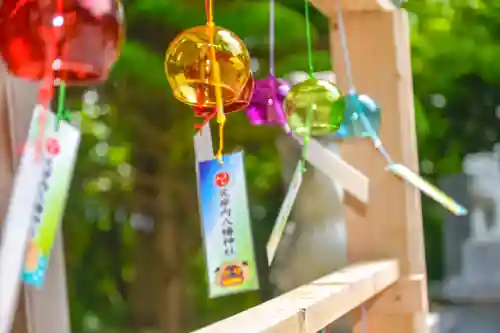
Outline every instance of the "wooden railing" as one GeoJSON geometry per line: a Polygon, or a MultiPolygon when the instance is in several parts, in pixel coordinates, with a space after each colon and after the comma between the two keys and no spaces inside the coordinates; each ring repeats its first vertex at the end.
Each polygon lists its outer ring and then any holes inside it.
{"type": "Polygon", "coordinates": [[[398,263],[394,260],[386,260],[366,263],[356,264],[340,271],[323,277],[269,301],[214,324],[198,330],[193,333],[262,333],[296,333],[317,332],[332,322],[354,309],[383,291],[393,284],[397,282],[400,276],[398,263]]]}

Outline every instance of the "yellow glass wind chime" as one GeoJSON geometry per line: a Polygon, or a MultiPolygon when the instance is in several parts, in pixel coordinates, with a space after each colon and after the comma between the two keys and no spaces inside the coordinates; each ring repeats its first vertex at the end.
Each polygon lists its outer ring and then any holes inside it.
{"type": "Polygon", "coordinates": [[[211,0],[206,0],[205,4],[207,16],[206,25],[194,27],[180,33],[169,46],[166,53],[165,70],[168,81],[172,88],[174,96],[180,101],[192,107],[195,111],[196,116],[204,118],[204,123],[208,121],[215,115],[219,126],[219,149],[216,156],[221,163],[224,141],[224,127],[226,119],[225,113],[243,110],[249,103],[253,90],[253,80],[250,68],[250,56],[246,46],[234,33],[226,29],[215,25],[213,19],[213,6],[211,0]]]}
{"type": "Polygon", "coordinates": [[[245,110],[253,94],[254,83],[250,68],[250,55],[244,43],[232,32],[213,23],[212,0],[206,0],[205,4],[207,16],[206,25],[191,28],[179,34],[169,46],[166,54],[165,69],[168,81],[177,99],[193,108],[195,116],[204,118],[199,130],[215,116],[219,127],[219,147],[215,160],[197,161],[199,205],[202,224],[209,299],[240,292],[255,290],[259,287],[245,185],[243,158],[242,152],[223,155],[224,135],[224,127],[227,113],[245,110]],[[239,200],[232,200],[236,195],[239,200]]]}

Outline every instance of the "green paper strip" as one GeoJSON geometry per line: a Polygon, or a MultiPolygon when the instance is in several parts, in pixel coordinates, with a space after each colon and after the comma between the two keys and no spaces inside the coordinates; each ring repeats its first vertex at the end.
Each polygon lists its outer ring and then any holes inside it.
{"type": "MultiPolygon", "coordinates": [[[[26,283],[41,288],[48,268],[50,253],[63,216],[68,192],[72,177],[80,140],[80,132],[68,123],[63,123],[60,131],[56,131],[53,126],[47,126],[43,135],[44,145],[43,157],[39,166],[43,170],[42,176],[36,183],[36,199],[32,207],[27,207],[32,214],[32,235],[28,247],[28,251],[23,273],[23,278],[26,283]]],[[[47,119],[48,125],[53,125],[58,120],[54,114],[47,112],[47,119]]],[[[28,145],[32,145],[31,141],[28,145]]]]}

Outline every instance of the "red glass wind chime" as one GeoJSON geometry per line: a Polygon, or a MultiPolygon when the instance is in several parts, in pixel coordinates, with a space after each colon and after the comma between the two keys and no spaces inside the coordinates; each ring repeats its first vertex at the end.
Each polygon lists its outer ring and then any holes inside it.
{"type": "Polygon", "coordinates": [[[10,73],[17,77],[33,81],[43,81],[40,89],[38,104],[43,110],[39,118],[36,156],[40,157],[46,119],[46,114],[53,96],[53,86],[59,86],[59,96],[57,116],[57,126],[60,120],[69,120],[70,114],[64,107],[65,85],[84,85],[101,83],[105,81],[112,66],[119,56],[119,48],[123,37],[124,23],[122,4],[117,0],[4,0],[0,8],[0,54],[4,60],[10,73]]]}

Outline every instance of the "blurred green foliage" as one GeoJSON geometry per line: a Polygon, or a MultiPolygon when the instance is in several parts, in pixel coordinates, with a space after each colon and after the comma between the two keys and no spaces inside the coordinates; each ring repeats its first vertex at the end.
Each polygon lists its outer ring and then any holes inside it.
{"type": "MultiPolygon", "coordinates": [[[[128,26],[128,40],[108,82],[97,90],[101,98],[96,106],[80,105],[80,96],[74,96],[71,102],[76,110],[81,110],[83,139],[64,223],[73,332],[160,332],[177,333],[201,326],[246,309],[271,295],[265,266],[258,267],[262,283],[262,291],[208,301],[197,204],[192,141],[195,120],[190,109],[174,100],[164,75],[163,57],[170,40],[183,29],[205,23],[202,1],[129,0],[125,3],[128,26]],[[154,235],[147,231],[147,221],[152,222],[156,231],[154,235]],[[172,288],[183,291],[177,295],[172,288]]],[[[500,1],[441,1],[410,1],[405,4],[411,18],[415,100],[420,159],[425,162],[424,176],[435,181],[442,175],[461,171],[461,158],[467,153],[488,149],[498,140],[499,121],[495,114],[500,102],[500,69],[496,70],[500,44],[500,1]]],[[[228,151],[244,148],[246,153],[246,169],[257,253],[260,262],[265,263],[263,249],[283,195],[278,157],[273,139],[277,130],[250,127],[242,114],[231,115],[226,134],[228,151]]],[[[266,1],[221,0],[215,3],[215,22],[235,32],[249,44],[251,53],[260,60],[259,76],[267,75],[269,9],[266,1]]],[[[278,1],[276,12],[276,68],[279,75],[306,69],[305,26],[302,0],[278,1]]],[[[441,222],[443,211],[438,205],[424,200],[424,213],[428,270],[431,279],[441,278],[441,222]]],[[[315,67],[317,71],[329,70],[331,66],[328,41],[328,21],[314,9],[312,14],[315,67]]]]}

